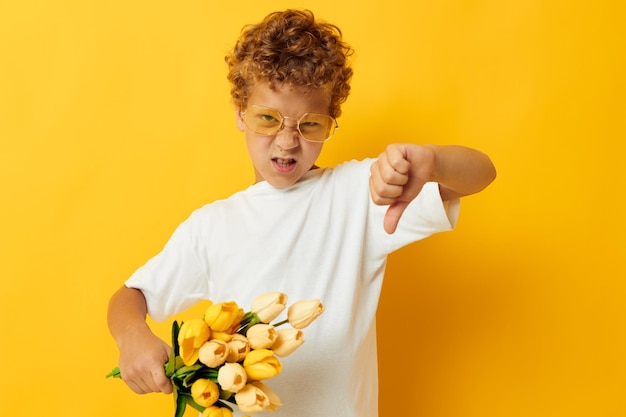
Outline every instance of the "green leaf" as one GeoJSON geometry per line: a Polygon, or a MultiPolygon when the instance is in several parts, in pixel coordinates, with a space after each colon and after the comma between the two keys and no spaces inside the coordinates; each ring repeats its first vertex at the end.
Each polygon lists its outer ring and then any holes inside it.
{"type": "Polygon", "coordinates": [[[109,377],[117,378],[121,379],[121,375],[119,367],[115,367],[113,370],[106,375],[106,378],[111,378],[109,377]]]}
{"type": "Polygon", "coordinates": [[[183,366],[176,370],[174,374],[174,376],[179,377],[194,373],[202,368],[203,364],[193,364],[195,365],[187,366],[183,366]]]}
{"type": "Polygon", "coordinates": [[[181,322],[180,327],[179,325],[177,321],[174,321],[172,327],[172,349],[174,353],[174,356],[180,356],[178,342],[178,337],[180,329],[183,323],[181,322]]]}
{"type": "Polygon", "coordinates": [[[190,388],[194,381],[198,379],[198,377],[195,373],[191,373],[186,375],[185,375],[182,381],[182,383],[183,387],[188,388],[190,388]]]}
{"type": "Polygon", "coordinates": [[[183,386],[183,384],[182,380],[178,378],[172,377],[171,380],[173,384],[176,389],[180,390],[184,390],[187,388],[183,386]]]}
{"type": "Polygon", "coordinates": [[[220,390],[219,396],[220,400],[229,400],[233,395],[233,393],[229,391],[224,390],[220,390]]]}
{"type": "Polygon", "coordinates": [[[174,392],[174,396],[176,404],[175,417],[183,417],[186,407],[187,403],[187,399],[186,396],[182,395],[175,389],[174,392]]]}
{"type": "Polygon", "coordinates": [[[166,365],[165,370],[167,376],[171,378],[174,373],[176,369],[176,358],[178,355],[178,344],[177,339],[180,328],[178,325],[177,321],[174,321],[172,325],[172,348],[170,354],[169,360],[166,365]]]}
{"type": "Polygon", "coordinates": [[[187,399],[188,403],[194,408],[200,412],[202,412],[207,408],[205,407],[200,405],[195,402],[192,396],[188,396],[187,399]]]}
{"type": "Polygon", "coordinates": [[[217,380],[219,373],[218,369],[210,368],[202,368],[197,371],[193,374],[199,378],[203,378],[212,380],[212,381],[217,383],[218,381],[217,380]]]}

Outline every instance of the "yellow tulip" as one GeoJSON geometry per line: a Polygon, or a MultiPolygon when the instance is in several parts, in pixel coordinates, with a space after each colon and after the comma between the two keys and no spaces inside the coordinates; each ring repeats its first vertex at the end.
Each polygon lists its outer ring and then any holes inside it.
{"type": "Polygon", "coordinates": [[[229,342],[238,329],[234,329],[236,330],[229,330],[225,332],[220,332],[212,330],[211,333],[211,338],[213,339],[217,339],[222,340],[226,342],[229,342]]]}
{"type": "Polygon", "coordinates": [[[239,408],[242,412],[251,413],[262,411],[275,411],[283,405],[279,397],[266,385],[257,381],[246,385],[246,386],[235,395],[235,399],[239,408]]]}
{"type": "Polygon", "coordinates": [[[244,311],[238,307],[236,303],[232,301],[228,302],[223,302],[209,306],[205,312],[204,319],[208,326],[213,330],[217,332],[223,332],[230,331],[238,326],[244,315],[244,311]]]}
{"type": "Polygon", "coordinates": [[[248,413],[255,413],[263,410],[270,406],[270,401],[267,395],[261,390],[252,384],[248,384],[235,395],[235,400],[239,409],[243,412],[248,413]]]}
{"type": "Polygon", "coordinates": [[[323,313],[324,308],[320,301],[316,299],[309,300],[302,300],[295,303],[288,308],[288,320],[291,326],[297,329],[303,329],[312,323],[317,317],[323,313]]]}
{"type": "Polygon", "coordinates": [[[227,362],[238,362],[244,359],[246,355],[250,352],[250,344],[247,338],[241,334],[235,333],[231,339],[228,343],[229,349],[229,353],[226,359],[227,362]]]}
{"type": "Polygon", "coordinates": [[[281,362],[276,358],[271,350],[265,349],[260,349],[256,350],[252,350],[245,358],[243,364],[249,379],[254,380],[261,380],[271,378],[280,374],[282,367],[281,362]]]}
{"type": "Polygon", "coordinates": [[[210,338],[210,330],[206,323],[201,319],[196,318],[183,322],[179,331],[178,338],[178,344],[180,348],[180,355],[185,365],[190,366],[194,364],[198,359],[198,354],[199,348],[210,338]]]}
{"type": "Polygon", "coordinates": [[[271,349],[276,356],[282,357],[286,357],[292,353],[304,343],[303,334],[302,330],[296,329],[282,329],[277,332],[277,337],[273,344],[271,345],[271,349]]]}
{"type": "Polygon", "coordinates": [[[270,411],[275,411],[282,406],[282,402],[276,393],[263,383],[259,381],[254,382],[250,383],[266,395],[270,402],[269,406],[266,407],[265,410],[270,411]]]}
{"type": "Polygon", "coordinates": [[[251,312],[256,313],[262,323],[269,323],[273,320],[285,309],[287,300],[287,295],[280,292],[270,292],[257,297],[252,303],[251,312]]]}
{"type": "Polygon", "coordinates": [[[247,375],[245,369],[238,363],[227,363],[219,368],[217,380],[222,389],[233,393],[240,391],[247,383],[247,375]]]}
{"type": "Polygon", "coordinates": [[[216,383],[208,379],[201,378],[197,380],[192,384],[191,389],[191,393],[192,397],[197,404],[204,407],[208,407],[213,405],[219,398],[219,389],[216,383]]]}
{"type": "Polygon", "coordinates": [[[225,362],[227,357],[229,353],[229,347],[227,343],[221,340],[217,339],[213,339],[206,342],[199,350],[198,357],[199,361],[208,367],[215,368],[221,365],[225,362]]]}
{"type": "Polygon", "coordinates": [[[201,417],[233,417],[233,413],[227,408],[225,408],[214,406],[208,406],[202,413],[201,417]]]}
{"type": "Polygon", "coordinates": [[[246,337],[248,338],[251,349],[264,349],[269,348],[273,344],[277,337],[277,333],[275,329],[272,325],[261,323],[254,325],[247,330],[246,337]]]}

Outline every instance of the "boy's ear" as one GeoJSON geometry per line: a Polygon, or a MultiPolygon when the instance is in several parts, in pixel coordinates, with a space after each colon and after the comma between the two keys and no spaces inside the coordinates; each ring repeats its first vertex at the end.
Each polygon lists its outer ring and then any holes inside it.
{"type": "Polygon", "coordinates": [[[236,118],[236,125],[239,131],[243,132],[245,131],[245,125],[242,118],[241,110],[240,108],[236,108],[235,110],[236,118]]]}

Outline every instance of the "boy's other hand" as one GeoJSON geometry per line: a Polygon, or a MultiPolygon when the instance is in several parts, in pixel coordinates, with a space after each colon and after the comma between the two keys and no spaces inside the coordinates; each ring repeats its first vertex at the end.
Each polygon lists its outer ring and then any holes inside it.
{"type": "Polygon", "coordinates": [[[133,333],[132,338],[124,342],[120,347],[119,367],[121,372],[122,380],[128,385],[130,389],[139,394],[145,394],[153,392],[162,392],[169,395],[173,390],[171,382],[165,374],[164,365],[168,361],[171,348],[169,345],[149,331],[138,331],[133,333]]]}
{"type": "Polygon", "coordinates": [[[391,144],[385,150],[372,165],[370,169],[371,174],[369,182],[371,197],[375,204],[389,206],[384,219],[384,230],[390,234],[395,232],[399,221],[406,207],[419,193],[424,185],[430,178],[435,165],[435,152],[431,147],[411,144],[391,144]]]}

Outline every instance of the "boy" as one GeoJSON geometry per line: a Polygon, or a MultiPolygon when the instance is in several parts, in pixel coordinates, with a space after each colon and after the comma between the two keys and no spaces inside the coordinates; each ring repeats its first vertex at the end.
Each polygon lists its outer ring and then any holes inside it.
{"type": "Polygon", "coordinates": [[[246,27],[227,61],[237,128],[243,132],[255,174],[255,183],[247,189],[196,210],[174,233],[161,252],[143,266],[112,296],[109,308],[109,328],[120,350],[119,364],[124,381],[137,393],[160,392],[169,393],[173,390],[162,369],[171,348],[151,332],[146,323],[146,313],[160,321],[204,299],[236,302],[245,308],[257,296],[274,290],[286,293],[292,301],[308,298],[320,298],[326,313],[306,330],[307,341],[298,353],[286,358],[282,374],[269,383],[285,404],[273,416],[324,417],[361,417],[377,415],[377,385],[375,317],[387,255],[402,246],[455,226],[460,197],[483,190],[495,177],[495,170],[487,155],[465,147],[406,144],[392,144],[375,160],[351,161],[327,170],[314,165],[325,141],[333,135],[341,105],[348,96],[352,72],[347,61],[352,49],[342,41],[339,28],[316,20],[310,11],[289,10],[268,15],[260,24],[246,27]]]}

